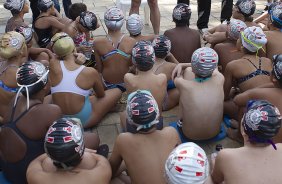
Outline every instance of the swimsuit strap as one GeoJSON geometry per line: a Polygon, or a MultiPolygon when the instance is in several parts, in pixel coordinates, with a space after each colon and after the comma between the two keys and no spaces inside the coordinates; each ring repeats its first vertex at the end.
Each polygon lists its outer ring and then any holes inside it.
{"type": "Polygon", "coordinates": [[[108,35],[105,37],[109,40],[108,41],[112,43],[113,48],[117,49],[119,46],[121,42],[125,35],[122,35],[119,40],[116,48],[110,36],[108,35]]]}
{"type": "Polygon", "coordinates": [[[259,57],[259,68],[257,69],[261,70],[261,64],[262,60],[261,62],[261,57],[259,57]]]}
{"type": "Polygon", "coordinates": [[[257,66],[248,58],[242,58],[247,60],[258,70],[257,66]]]}
{"type": "Polygon", "coordinates": [[[3,71],[0,72],[0,76],[10,67],[17,67],[18,69],[18,66],[11,64],[13,65],[9,65],[5,67],[3,71]]]}
{"type": "Polygon", "coordinates": [[[164,60],[162,63],[158,65],[154,72],[155,74],[159,68],[166,62],[164,60]]]}
{"type": "Polygon", "coordinates": [[[118,42],[116,49],[117,48],[118,49],[122,40],[123,39],[125,35],[122,35],[119,41],[118,42]]]}
{"type": "Polygon", "coordinates": [[[39,19],[45,17],[49,17],[47,16],[43,16],[45,15],[38,17],[37,17],[34,22],[39,19]]]}

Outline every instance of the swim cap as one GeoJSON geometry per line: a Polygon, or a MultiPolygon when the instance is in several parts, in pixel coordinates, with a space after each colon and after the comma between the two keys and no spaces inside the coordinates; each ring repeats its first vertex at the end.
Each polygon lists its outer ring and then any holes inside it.
{"type": "Polygon", "coordinates": [[[161,35],[157,37],[153,40],[152,45],[154,49],[156,57],[159,58],[165,58],[170,51],[171,49],[171,42],[168,37],[164,35],[161,35]]]}
{"type": "Polygon", "coordinates": [[[104,17],[105,25],[106,25],[108,29],[115,31],[120,30],[124,22],[124,16],[122,10],[116,7],[111,7],[105,12],[104,17]]]}
{"type": "Polygon", "coordinates": [[[276,27],[280,29],[282,28],[282,4],[278,4],[272,8],[269,12],[270,20],[272,24],[276,27]]]}
{"type": "Polygon", "coordinates": [[[0,39],[1,44],[0,47],[0,57],[2,57],[4,59],[9,59],[13,57],[17,56],[21,53],[23,45],[24,47],[25,45],[25,40],[23,36],[20,33],[13,31],[5,33],[4,33],[2,37],[0,39]]]}
{"type": "Polygon", "coordinates": [[[269,143],[273,145],[276,150],[276,146],[272,143],[271,139],[279,132],[281,125],[281,116],[279,111],[278,108],[273,105],[267,101],[265,100],[251,100],[253,101],[249,101],[247,107],[247,111],[244,115],[243,120],[243,125],[245,133],[248,135],[250,142],[263,143],[269,143]]]}
{"type": "Polygon", "coordinates": [[[203,78],[211,76],[213,72],[217,66],[218,62],[218,54],[212,49],[207,47],[204,47],[200,48],[195,51],[194,52],[192,56],[191,63],[192,69],[194,73],[200,77],[204,77],[203,78]]]}
{"type": "Polygon", "coordinates": [[[168,184],[204,184],[209,174],[209,162],[204,150],[194,143],[192,141],[187,143],[183,143],[176,147],[170,154],[166,161],[165,168],[165,174],[168,184]]]}
{"type": "Polygon", "coordinates": [[[38,0],[38,9],[43,12],[45,12],[54,5],[53,1],[51,0],[38,0]]]}
{"type": "Polygon", "coordinates": [[[188,22],[191,16],[191,10],[189,6],[189,5],[182,3],[178,3],[180,4],[177,4],[173,10],[173,12],[172,17],[174,22],[181,23],[183,22],[184,23],[188,22]]]}
{"type": "Polygon", "coordinates": [[[27,26],[22,26],[22,25],[17,27],[16,26],[15,31],[23,35],[25,39],[25,43],[27,44],[32,40],[33,36],[33,29],[31,27],[27,26]]]}
{"type": "Polygon", "coordinates": [[[155,124],[159,123],[159,112],[158,105],[154,98],[150,92],[146,90],[138,90],[128,95],[126,111],[127,113],[127,119],[129,124],[136,125],[136,130],[138,131],[142,129],[147,130],[145,129],[149,129],[155,124]]]}
{"type": "Polygon", "coordinates": [[[280,55],[274,55],[273,58],[273,73],[276,79],[282,83],[282,55],[278,54],[280,55]]]}
{"type": "Polygon", "coordinates": [[[253,0],[238,0],[235,5],[239,8],[238,9],[240,12],[241,13],[246,17],[248,17],[254,14],[256,7],[255,1],[253,0]]]}
{"type": "Polygon", "coordinates": [[[253,27],[248,27],[243,31],[241,33],[241,39],[243,47],[247,49],[248,51],[252,52],[256,52],[260,49],[267,43],[267,39],[266,36],[263,31],[260,27],[252,26],[253,27]]]}
{"type": "Polygon", "coordinates": [[[240,32],[246,30],[244,29],[248,27],[247,26],[243,21],[236,19],[231,19],[230,24],[227,25],[227,33],[228,37],[232,40],[237,40],[239,38],[240,34],[240,32]]]}
{"type": "Polygon", "coordinates": [[[69,169],[78,165],[81,161],[84,153],[85,147],[83,137],[83,129],[81,124],[78,119],[65,118],[61,118],[54,122],[50,127],[47,133],[45,138],[44,147],[45,151],[49,157],[53,160],[54,165],[59,168],[69,169]]]}
{"type": "Polygon", "coordinates": [[[26,0],[7,0],[4,4],[4,8],[11,11],[12,14],[19,14],[22,10],[24,6],[24,5],[26,2],[26,0]]]}
{"type": "Polygon", "coordinates": [[[91,12],[87,11],[83,12],[80,15],[79,23],[85,28],[90,31],[92,31],[96,29],[97,29],[97,18],[95,14],[91,12]]]}
{"type": "Polygon", "coordinates": [[[130,34],[131,35],[136,36],[134,35],[138,35],[140,34],[142,30],[144,25],[143,26],[143,22],[140,16],[141,15],[135,14],[131,14],[128,18],[126,23],[126,27],[130,34]]]}
{"type": "Polygon", "coordinates": [[[132,50],[132,60],[134,65],[136,65],[137,69],[141,71],[146,71],[150,70],[153,66],[155,62],[155,53],[153,48],[151,44],[151,42],[142,40],[136,43],[132,50]]]}
{"type": "Polygon", "coordinates": [[[75,45],[72,38],[67,34],[63,32],[59,32],[61,33],[57,33],[52,37],[51,42],[51,48],[56,55],[60,57],[63,57],[72,53],[75,48],[75,45]]]}

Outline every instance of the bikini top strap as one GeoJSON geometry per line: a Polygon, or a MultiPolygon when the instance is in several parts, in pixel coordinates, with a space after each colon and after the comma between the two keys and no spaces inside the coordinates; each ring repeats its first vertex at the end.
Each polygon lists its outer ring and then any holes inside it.
{"type": "Polygon", "coordinates": [[[257,69],[261,70],[261,64],[262,60],[261,62],[261,57],[259,57],[259,68],[257,69]]]}
{"type": "Polygon", "coordinates": [[[18,66],[14,65],[9,65],[5,67],[3,71],[0,72],[0,76],[10,67],[17,67],[18,69],[18,66]]]}
{"type": "Polygon", "coordinates": [[[116,49],[118,49],[122,40],[123,39],[125,35],[122,35],[119,41],[118,42],[116,49]]]}
{"type": "Polygon", "coordinates": [[[260,68],[256,68],[258,67],[248,58],[242,58],[247,60],[258,70],[260,68]]]}

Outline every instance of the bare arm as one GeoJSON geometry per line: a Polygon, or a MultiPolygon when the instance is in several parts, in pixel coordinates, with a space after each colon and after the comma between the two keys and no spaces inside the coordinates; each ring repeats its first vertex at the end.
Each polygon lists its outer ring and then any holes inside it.
{"type": "Polygon", "coordinates": [[[267,11],[265,12],[255,19],[254,18],[253,22],[258,23],[268,17],[268,12],[267,11]]]}
{"type": "Polygon", "coordinates": [[[191,63],[179,63],[181,64],[177,64],[172,73],[171,79],[172,77],[173,81],[176,77],[180,77],[185,69],[188,67],[191,67],[191,63]]]}
{"type": "Polygon", "coordinates": [[[122,134],[120,134],[117,138],[115,142],[112,154],[109,160],[112,170],[112,178],[115,177],[118,172],[118,171],[123,159],[122,158],[120,151],[120,147],[119,149],[121,142],[122,144],[121,138],[122,134]]]}
{"type": "Polygon", "coordinates": [[[29,184],[36,184],[41,183],[41,182],[44,177],[42,176],[43,172],[44,174],[42,165],[44,160],[48,157],[47,154],[42,154],[30,163],[30,165],[29,165],[26,173],[26,177],[29,184]]]}
{"type": "Polygon", "coordinates": [[[92,77],[93,76],[95,80],[93,88],[95,92],[97,97],[100,98],[104,97],[105,95],[104,87],[102,81],[101,77],[98,72],[94,69],[93,68],[93,73],[92,77]]]}
{"type": "Polygon", "coordinates": [[[212,34],[208,34],[208,33],[203,35],[203,39],[207,41],[207,42],[211,44],[215,44],[224,42],[227,38],[226,37],[226,32],[216,32],[212,34]]]}
{"type": "Polygon", "coordinates": [[[179,63],[172,53],[169,53],[166,58],[167,61],[172,63],[179,64],[179,63]]]}
{"type": "Polygon", "coordinates": [[[59,20],[54,17],[48,17],[48,21],[46,21],[50,24],[49,25],[56,29],[61,30],[59,31],[63,31],[65,27],[65,25],[60,22],[59,21],[59,20]]]}
{"type": "Polygon", "coordinates": [[[256,96],[257,92],[256,93],[257,89],[253,88],[255,89],[251,89],[246,91],[245,92],[240,94],[235,97],[233,101],[234,101],[237,106],[241,107],[245,107],[248,101],[252,99],[255,99],[257,95],[256,96]]]}
{"type": "Polygon", "coordinates": [[[212,169],[211,176],[214,183],[214,184],[218,184],[223,182],[224,181],[223,166],[224,159],[221,157],[223,157],[222,154],[223,151],[221,151],[216,158],[214,167],[212,168],[210,169],[212,169]]]}
{"type": "Polygon", "coordinates": [[[224,72],[224,79],[225,77],[224,88],[225,100],[228,100],[229,98],[230,91],[232,87],[233,82],[232,69],[232,63],[228,63],[224,72]]]}
{"type": "Polygon", "coordinates": [[[96,62],[96,66],[95,67],[99,73],[102,73],[103,71],[103,66],[100,56],[100,54],[99,54],[97,49],[96,46],[97,43],[94,42],[94,53],[96,62]]]}

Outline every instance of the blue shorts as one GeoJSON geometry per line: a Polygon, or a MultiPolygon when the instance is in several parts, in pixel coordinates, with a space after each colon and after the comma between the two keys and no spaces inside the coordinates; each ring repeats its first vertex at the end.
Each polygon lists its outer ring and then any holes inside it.
{"type": "Polygon", "coordinates": [[[83,126],[85,126],[87,123],[92,113],[92,105],[89,99],[89,96],[86,96],[85,99],[84,105],[79,113],[72,115],[64,115],[64,117],[75,118],[76,118],[80,119],[83,126]]]}

